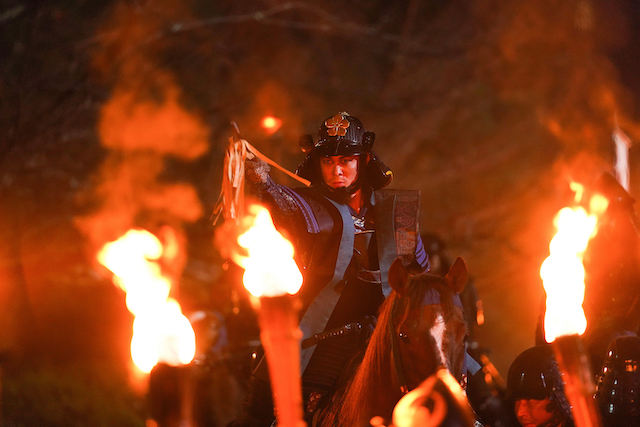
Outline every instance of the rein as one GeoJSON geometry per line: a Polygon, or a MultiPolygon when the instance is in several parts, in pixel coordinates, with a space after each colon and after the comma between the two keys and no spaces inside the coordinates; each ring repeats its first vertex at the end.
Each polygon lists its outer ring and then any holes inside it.
{"type": "Polygon", "coordinates": [[[397,298],[394,299],[389,318],[389,328],[391,344],[392,353],[394,360],[394,366],[400,385],[400,390],[403,396],[409,392],[408,388],[405,371],[401,358],[398,340],[398,336],[395,331],[395,327],[394,316],[397,303],[397,298]]]}

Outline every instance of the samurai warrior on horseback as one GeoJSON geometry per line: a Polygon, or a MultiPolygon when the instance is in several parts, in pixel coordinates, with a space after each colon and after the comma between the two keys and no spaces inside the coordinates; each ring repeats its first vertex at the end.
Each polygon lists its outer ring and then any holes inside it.
{"type": "MultiPolygon", "coordinates": [[[[392,173],[372,150],[375,134],[365,130],[360,120],[343,111],[323,121],[315,140],[306,134],[299,143],[307,156],[295,174],[311,182],[309,187],[291,188],[276,184],[269,175],[270,166],[258,157],[246,161],[246,182],[263,204],[269,208],[277,228],[285,231],[294,245],[304,276],[304,282],[300,294],[303,304],[300,326],[303,336],[301,355],[301,368],[303,399],[305,403],[305,418],[309,421],[321,402],[329,398],[349,369],[353,358],[365,349],[367,339],[374,327],[380,306],[391,291],[387,273],[394,260],[400,257],[409,271],[416,273],[428,270],[428,259],[419,234],[418,221],[420,195],[418,191],[382,190],[392,181],[392,173]]],[[[274,418],[266,363],[260,360],[253,374],[245,409],[233,426],[270,426],[274,418]]]]}

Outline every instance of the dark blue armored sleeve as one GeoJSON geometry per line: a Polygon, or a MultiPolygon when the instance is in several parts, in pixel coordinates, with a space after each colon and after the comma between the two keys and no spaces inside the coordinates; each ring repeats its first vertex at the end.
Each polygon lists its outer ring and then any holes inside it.
{"type": "Polygon", "coordinates": [[[295,233],[305,232],[310,233],[318,233],[319,227],[310,205],[303,197],[294,190],[288,187],[277,184],[273,181],[271,177],[267,177],[266,183],[262,183],[258,186],[260,199],[266,204],[270,211],[276,225],[295,233]]]}
{"type": "Polygon", "coordinates": [[[423,271],[428,271],[430,267],[429,262],[428,255],[426,252],[421,236],[418,233],[417,240],[416,251],[415,253],[416,257],[416,261],[423,269],[423,271]]]}

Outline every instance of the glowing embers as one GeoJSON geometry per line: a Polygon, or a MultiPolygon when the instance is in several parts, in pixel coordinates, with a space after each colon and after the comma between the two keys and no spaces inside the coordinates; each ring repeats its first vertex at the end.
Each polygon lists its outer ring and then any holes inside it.
{"type": "Polygon", "coordinates": [[[131,343],[131,357],[136,366],[142,371],[148,373],[159,361],[175,366],[190,363],[195,354],[195,336],[192,326],[182,313],[179,304],[169,297],[172,282],[163,273],[159,262],[164,252],[175,249],[164,247],[154,235],[144,230],[129,230],[126,234],[116,241],[106,244],[97,255],[98,261],[114,273],[113,282],[126,292],[126,306],[135,317],[133,325],[133,335],[131,343]]]}
{"type": "MultiPolygon", "coordinates": [[[[553,342],[558,337],[568,335],[580,335],[586,330],[587,322],[582,305],[585,291],[583,257],[589,241],[597,232],[598,216],[606,210],[608,203],[604,197],[596,194],[590,198],[589,208],[590,214],[583,206],[577,206],[573,208],[566,207],[560,210],[553,221],[558,231],[550,243],[550,254],[543,263],[540,269],[540,274],[546,294],[546,311],[544,321],[545,338],[547,342],[553,342]]],[[[583,187],[574,183],[571,188],[576,192],[576,203],[582,198],[583,187]]]]}
{"type": "Polygon", "coordinates": [[[292,295],[298,292],[302,284],[302,276],[293,258],[294,250],[290,242],[281,235],[275,228],[268,210],[258,205],[250,205],[249,214],[243,220],[242,227],[248,229],[237,238],[240,247],[246,250],[247,255],[241,254],[237,251],[232,251],[232,260],[245,269],[243,280],[245,288],[255,297],[283,295],[287,293],[292,295]]]}

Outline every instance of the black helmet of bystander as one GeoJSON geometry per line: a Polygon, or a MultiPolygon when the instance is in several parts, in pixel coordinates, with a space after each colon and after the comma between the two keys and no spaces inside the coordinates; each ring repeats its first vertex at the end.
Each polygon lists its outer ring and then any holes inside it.
{"type": "MultiPolygon", "coordinates": [[[[557,409],[558,415],[564,418],[565,424],[573,424],[573,418],[571,406],[566,397],[564,390],[564,381],[550,345],[545,344],[532,347],[522,352],[512,363],[508,371],[507,382],[506,398],[513,402],[522,399],[527,400],[531,399],[540,400],[549,399],[557,409]]],[[[548,409],[551,413],[554,407],[548,409]]]]}
{"type": "Polygon", "coordinates": [[[640,425],[640,336],[622,336],[612,340],[608,347],[602,369],[597,376],[597,381],[595,397],[603,418],[603,422],[606,426],[616,427],[621,426],[640,425]]]}

